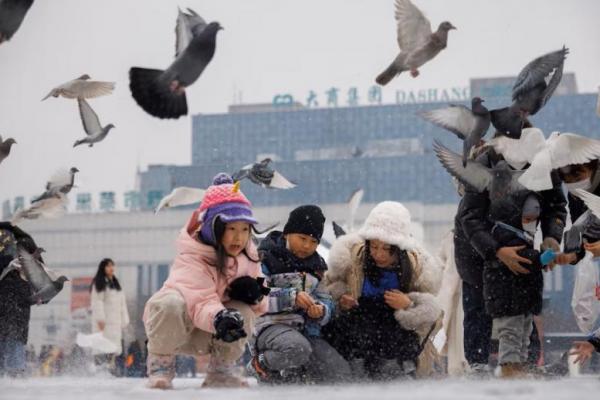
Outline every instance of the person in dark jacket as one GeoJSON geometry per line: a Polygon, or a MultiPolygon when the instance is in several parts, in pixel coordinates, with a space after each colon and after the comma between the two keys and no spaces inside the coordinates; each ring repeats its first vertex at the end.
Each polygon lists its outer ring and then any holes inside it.
{"type": "Polygon", "coordinates": [[[542,209],[540,196],[528,190],[520,190],[492,203],[490,207],[490,218],[493,222],[492,233],[493,239],[503,247],[512,247],[523,260],[518,264],[504,264],[498,259],[486,261],[483,276],[485,306],[487,313],[493,317],[493,325],[497,329],[499,342],[498,361],[501,367],[501,377],[523,376],[528,358],[528,351],[533,324],[533,315],[541,313],[543,285],[542,266],[540,259],[541,253],[533,248],[533,241],[542,209]]]}
{"type": "Polygon", "coordinates": [[[261,256],[263,273],[270,288],[269,299],[269,311],[257,320],[256,325],[255,355],[248,367],[248,372],[258,378],[259,382],[272,383],[303,382],[335,382],[350,379],[350,367],[341,355],[321,337],[321,327],[329,323],[334,311],[334,302],[322,281],[328,266],[316,250],[323,233],[325,218],[320,208],[314,205],[303,205],[292,211],[282,232],[274,230],[262,241],[258,249],[261,256]]]}
{"type": "MultiPolygon", "coordinates": [[[[13,377],[22,376],[25,372],[26,367],[25,352],[25,347],[27,343],[31,304],[30,297],[33,293],[28,282],[22,279],[18,271],[14,270],[4,276],[0,282],[0,341],[0,375],[5,374],[13,377]]],[[[37,247],[31,236],[8,222],[0,222],[0,276],[17,256],[17,244],[21,245],[28,251],[33,253],[37,247]]]]}

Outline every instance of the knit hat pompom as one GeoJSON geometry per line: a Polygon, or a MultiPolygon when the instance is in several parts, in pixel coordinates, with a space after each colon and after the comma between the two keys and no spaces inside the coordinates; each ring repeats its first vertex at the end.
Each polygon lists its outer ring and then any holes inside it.
{"type": "Polygon", "coordinates": [[[218,174],[213,178],[213,185],[233,184],[234,182],[231,176],[223,172],[218,174]]]}

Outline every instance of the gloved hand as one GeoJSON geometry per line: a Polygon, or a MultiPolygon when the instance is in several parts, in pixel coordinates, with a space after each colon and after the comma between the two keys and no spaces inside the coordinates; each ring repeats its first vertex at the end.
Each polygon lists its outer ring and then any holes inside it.
{"type": "Polygon", "coordinates": [[[270,289],[264,286],[264,277],[253,278],[249,276],[243,276],[234,280],[230,285],[228,289],[228,294],[231,299],[243,302],[250,305],[257,305],[264,297],[264,296],[269,294],[270,289]]]}
{"type": "Polygon", "coordinates": [[[243,316],[235,309],[224,309],[215,316],[214,325],[216,331],[215,338],[223,341],[229,343],[235,342],[241,338],[246,337],[247,335],[243,328],[244,324],[243,316]]]}

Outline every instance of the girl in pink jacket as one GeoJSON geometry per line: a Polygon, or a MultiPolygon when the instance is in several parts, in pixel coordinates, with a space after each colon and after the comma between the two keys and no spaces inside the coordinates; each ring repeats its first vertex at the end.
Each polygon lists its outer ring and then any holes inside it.
{"type": "Polygon", "coordinates": [[[201,204],[181,231],[176,242],[177,254],[170,270],[169,276],[162,288],[149,299],[145,307],[144,322],[148,340],[148,363],[149,387],[165,389],[172,387],[172,380],[175,374],[175,354],[211,355],[204,387],[236,387],[247,386],[246,381],[234,374],[235,362],[241,357],[247,341],[254,329],[255,318],[267,312],[268,303],[263,295],[261,272],[257,251],[251,239],[251,231],[256,223],[251,210],[251,204],[227,174],[218,174],[206,192],[201,204]]]}

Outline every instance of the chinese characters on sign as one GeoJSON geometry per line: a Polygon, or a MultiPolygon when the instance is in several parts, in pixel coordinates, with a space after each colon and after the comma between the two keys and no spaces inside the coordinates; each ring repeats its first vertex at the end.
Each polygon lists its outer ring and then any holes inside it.
{"type": "MultiPolygon", "coordinates": [[[[321,93],[315,90],[309,90],[304,102],[300,103],[309,108],[316,108],[322,105],[335,108],[344,105],[351,107],[355,107],[361,105],[361,100],[365,98],[368,105],[380,105],[384,103],[382,87],[374,84],[367,91],[365,96],[361,96],[360,90],[356,87],[351,87],[343,92],[340,88],[332,87],[321,93]],[[345,98],[341,98],[341,93],[345,93],[345,98]]],[[[407,90],[397,90],[395,93],[395,104],[411,104],[433,102],[468,101],[470,97],[470,92],[468,87],[456,87],[452,88],[444,89],[431,88],[433,89],[407,90]]],[[[276,94],[272,100],[272,105],[276,107],[287,107],[297,104],[294,98],[291,94],[276,94]]]]}

